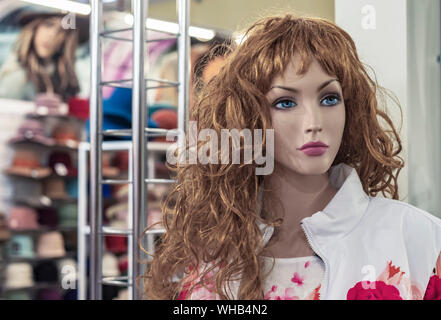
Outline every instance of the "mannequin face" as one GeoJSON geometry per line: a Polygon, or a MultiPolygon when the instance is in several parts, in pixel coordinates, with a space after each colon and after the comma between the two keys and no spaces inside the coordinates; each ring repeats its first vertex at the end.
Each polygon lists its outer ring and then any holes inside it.
{"type": "Polygon", "coordinates": [[[52,58],[55,53],[59,50],[65,38],[66,30],[62,28],[61,22],[61,18],[54,17],[45,20],[38,25],[40,26],[37,27],[34,39],[34,47],[38,56],[43,59],[47,60],[52,58]]]}
{"type": "Polygon", "coordinates": [[[305,75],[301,76],[297,74],[294,66],[297,60],[296,56],[283,74],[275,78],[266,96],[271,105],[270,111],[274,130],[274,155],[276,165],[303,175],[316,175],[325,173],[331,166],[340,147],[345,123],[345,109],[341,85],[338,81],[329,81],[336,78],[325,73],[318,62],[314,59],[305,75]],[[321,141],[328,147],[317,147],[300,150],[305,143],[321,141]],[[295,88],[298,92],[293,91],[287,88],[295,88]],[[321,88],[324,83],[329,84],[321,88]],[[277,85],[285,88],[276,88],[277,85]]]}

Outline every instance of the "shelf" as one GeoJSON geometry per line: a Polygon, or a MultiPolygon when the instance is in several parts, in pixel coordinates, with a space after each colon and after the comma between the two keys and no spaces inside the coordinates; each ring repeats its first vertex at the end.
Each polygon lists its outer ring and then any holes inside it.
{"type": "Polygon", "coordinates": [[[7,256],[6,259],[8,264],[12,263],[21,262],[37,263],[42,261],[51,260],[61,260],[67,258],[75,258],[78,252],[74,251],[70,251],[72,252],[67,252],[66,255],[59,257],[42,257],[38,256],[32,257],[21,257],[7,256]]]}
{"type": "MultiPolygon", "coordinates": [[[[103,227],[103,232],[101,232],[101,234],[108,235],[113,235],[117,234],[124,235],[132,234],[132,231],[128,229],[120,229],[108,227],[103,227]],[[120,232],[117,231],[122,231],[120,232]]],[[[156,229],[151,229],[147,231],[146,230],[146,234],[161,234],[165,233],[165,229],[163,228],[154,228],[156,229]]],[[[91,226],[87,225],[83,227],[83,234],[89,235],[90,233],[90,227],[91,226]]]]}
{"type": "Polygon", "coordinates": [[[38,228],[40,229],[32,230],[21,230],[7,229],[9,230],[11,234],[36,234],[54,231],[67,232],[77,232],[78,228],[76,226],[74,227],[64,227],[61,226],[52,228],[42,227],[38,228]]]}
{"type": "Polygon", "coordinates": [[[22,140],[24,141],[12,142],[8,142],[9,145],[13,147],[15,146],[24,145],[28,144],[45,148],[57,150],[78,150],[79,145],[80,141],[74,146],[70,146],[59,144],[54,144],[48,145],[38,142],[34,140],[22,140]]]}
{"type": "Polygon", "coordinates": [[[44,282],[34,281],[34,282],[33,286],[27,287],[16,287],[18,288],[12,287],[10,288],[6,287],[2,287],[3,292],[22,291],[32,291],[40,289],[51,288],[55,288],[63,290],[71,290],[71,288],[64,289],[60,284],[59,282],[44,282]]]}
{"type": "MultiPolygon", "coordinates": [[[[179,82],[171,81],[162,79],[158,79],[148,78],[144,80],[146,81],[144,86],[145,90],[153,89],[166,88],[178,87],[179,86],[179,82]]],[[[105,81],[99,83],[100,86],[104,86],[124,88],[131,89],[133,86],[133,79],[123,79],[119,80],[115,80],[105,81]]]]}
{"type": "Polygon", "coordinates": [[[48,114],[44,115],[28,113],[29,114],[25,114],[26,117],[32,119],[40,119],[51,118],[63,120],[72,120],[84,123],[87,120],[84,120],[75,116],[71,115],[64,115],[48,114]]]}
{"type": "MultiPolygon", "coordinates": [[[[174,137],[178,136],[178,131],[175,129],[150,128],[145,128],[145,135],[149,136],[150,137],[162,137],[166,136],[170,133],[174,137]]],[[[102,135],[107,136],[116,137],[114,136],[121,137],[131,137],[132,135],[132,130],[130,129],[108,129],[110,130],[105,130],[101,132],[102,135]]],[[[172,145],[176,141],[171,141],[169,142],[163,142],[166,144],[172,145]]],[[[149,143],[155,143],[153,142],[147,142],[147,148],[149,143]]]]}
{"type": "Polygon", "coordinates": [[[125,287],[130,286],[133,284],[129,281],[128,276],[116,276],[114,277],[103,277],[101,281],[98,281],[102,284],[105,285],[109,285],[125,287]]]}
{"type": "MultiPolygon", "coordinates": [[[[106,30],[100,33],[100,37],[111,39],[123,41],[128,41],[132,42],[133,41],[132,37],[130,37],[133,33],[133,29],[131,28],[121,28],[123,29],[106,30]],[[119,34],[120,33],[128,33],[129,37],[119,36],[115,36],[115,34],[119,34]]],[[[146,38],[145,42],[150,43],[157,42],[165,40],[173,40],[178,38],[179,37],[179,33],[175,33],[155,30],[148,28],[146,28],[146,38]],[[147,31],[153,31],[157,33],[161,33],[165,36],[160,38],[150,39],[148,38],[149,32],[147,31]]]]}

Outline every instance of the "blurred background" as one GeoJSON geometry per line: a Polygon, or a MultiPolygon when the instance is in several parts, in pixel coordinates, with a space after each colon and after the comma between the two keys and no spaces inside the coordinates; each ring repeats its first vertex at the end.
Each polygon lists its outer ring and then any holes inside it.
{"type": "MultiPolygon", "coordinates": [[[[86,282],[90,262],[87,258],[86,231],[89,221],[87,205],[90,190],[87,184],[88,160],[90,75],[90,4],[88,0],[0,0],[0,177],[0,299],[47,299],[51,300],[87,298],[86,282]],[[85,270],[78,270],[79,255],[85,257],[85,270]]],[[[360,57],[379,84],[392,92],[397,100],[386,101],[386,110],[392,117],[402,139],[405,168],[399,173],[399,199],[441,217],[441,102],[440,54],[441,0],[193,0],[189,0],[191,49],[190,58],[190,83],[199,78],[206,81],[215,74],[221,63],[223,52],[218,52],[218,57],[208,61],[205,55],[215,44],[240,40],[242,30],[255,20],[265,15],[289,12],[326,18],[336,23],[348,32],[356,43],[360,57]],[[398,110],[396,102],[400,104],[402,113],[398,110]]],[[[104,30],[124,30],[102,38],[102,81],[132,79],[132,46],[130,30],[133,24],[131,0],[102,0],[104,30]]],[[[147,25],[156,31],[149,31],[147,38],[156,40],[145,45],[148,56],[145,67],[147,77],[177,81],[178,59],[176,39],[163,37],[163,32],[176,32],[176,0],[149,0],[147,25]]],[[[173,129],[177,127],[178,92],[176,88],[155,88],[147,91],[148,125],[153,128],[173,129]]],[[[131,88],[109,85],[102,88],[104,129],[123,129],[131,127],[131,88]]],[[[128,185],[104,185],[103,190],[103,222],[107,227],[125,228],[128,222],[128,185]]],[[[107,235],[104,240],[105,253],[102,258],[103,276],[116,277],[127,275],[129,262],[127,237],[107,235]]],[[[128,138],[114,137],[105,142],[116,143],[118,150],[105,151],[103,157],[103,177],[110,179],[127,179],[129,172],[128,138]]],[[[165,166],[165,153],[169,145],[164,138],[149,138],[148,176],[169,179],[170,174],[165,166]]],[[[156,185],[147,189],[149,224],[160,221],[160,203],[168,193],[169,187],[156,185]]],[[[129,299],[130,295],[123,286],[103,285],[103,299],[129,299]]],[[[191,91],[190,106],[194,99],[191,91]]]]}

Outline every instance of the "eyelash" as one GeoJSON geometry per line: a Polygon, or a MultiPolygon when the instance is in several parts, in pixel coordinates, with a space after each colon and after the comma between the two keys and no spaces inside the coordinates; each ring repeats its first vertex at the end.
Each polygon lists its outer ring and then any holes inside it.
{"type": "MultiPolygon", "coordinates": [[[[335,98],[338,100],[335,104],[331,105],[327,105],[327,107],[331,107],[336,105],[340,103],[341,101],[340,95],[337,93],[328,93],[328,94],[320,100],[324,100],[328,98],[335,98]]],[[[283,109],[288,110],[286,109],[290,109],[293,107],[287,108],[280,108],[276,107],[277,104],[284,101],[290,101],[295,103],[294,99],[291,97],[282,97],[273,102],[273,107],[275,107],[277,109],[283,109]]]]}

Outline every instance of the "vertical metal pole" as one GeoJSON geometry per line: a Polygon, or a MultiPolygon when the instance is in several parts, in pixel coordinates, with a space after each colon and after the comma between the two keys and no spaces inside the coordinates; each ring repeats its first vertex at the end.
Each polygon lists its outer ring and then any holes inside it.
{"type": "Polygon", "coordinates": [[[101,226],[102,204],[102,190],[101,186],[102,174],[102,137],[101,133],[102,127],[102,94],[100,86],[101,80],[101,44],[100,37],[101,27],[102,5],[101,0],[91,0],[91,7],[90,39],[91,47],[91,84],[90,107],[90,177],[91,199],[90,208],[91,212],[90,219],[90,298],[93,300],[102,300],[101,271],[101,266],[102,262],[101,255],[102,249],[101,232],[100,234],[101,226]]]}
{"type": "MultiPolygon", "coordinates": [[[[189,26],[189,14],[190,12],[188,0],[176,0],[179,27],[178,52],[178,79],[179,83],[178,94],[178,130],[180,134],[185,134],[177,139],[185,139],[185,135],[187,134],[187,127],[189,119],[189,85],[190,43],[189,32],[188,34],[189,26]]],[[[184,140],[178,140],[178,146],[179,142],[184,143],[184,140]]]]}
{"type": "Polygon", "coordinates": [[[89,153],[87,146],[90,146],[86,143],[82,142],[79,147],[78,160],[78,227],[77,231],[78,241],[78,293],[77,300],[87,300],[87,284],[88,282],[86,277],[87,249],[86,241],[88,237],[86,232],[87,220],[87,187],[88,175],[87,156],[89,153]]]}
{"type": "MultiPolygon", "coordinates": [[[[133,193],[132,197],[133,203],[133,237],[132,242],[134,258],[132,268],[132,295],[134,300],[138,300],[139,296],[137,291],[136,278],[144,272],[144,265],[139,263],[141,249],[138,246],[138,239],[145,226],[144,222],[146,213],[145,206],[146,195],[145,191],[146,141],[145,131],[147,111],[146,104],[146,87],[144,73],[144,51],[146,20],[147,15],[146,13],[147,7],[144,0],[132,0],[132,7],[134,19],[133,30],[133,80],[132,103],[132,118],[133,178],[133,193]]],[[[140,290],[143,290],[141,283],[140,290]]]]}

